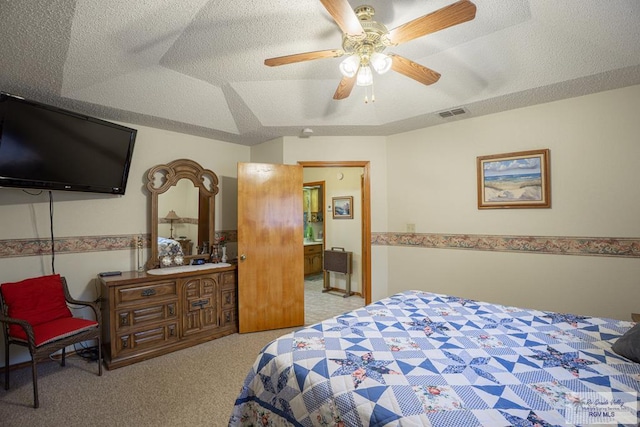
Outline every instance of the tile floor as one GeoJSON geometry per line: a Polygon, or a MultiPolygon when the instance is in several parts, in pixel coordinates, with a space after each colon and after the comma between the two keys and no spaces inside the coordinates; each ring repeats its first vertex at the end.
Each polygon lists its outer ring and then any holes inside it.
{"type": "Polygon", "coordinates": [[[344,299],[343,294],[333,293],[322,293],[323,283],[322,274],[315,276],[311,276],[305,279],[305,324],[307,325],[319,322],[332,317],[364,306],[364,300],[361,296],[353,295],[344,299]]]}

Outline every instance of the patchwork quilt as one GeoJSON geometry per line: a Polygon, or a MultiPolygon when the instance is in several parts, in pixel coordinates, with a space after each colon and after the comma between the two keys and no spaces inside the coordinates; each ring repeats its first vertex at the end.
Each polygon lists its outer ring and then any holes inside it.
{"type": "Polygon", "coordinates": [[[165,256],[169,256],[173,257],[179,255],[183,255],[181,246],[179,242],[175,240],[167,238],[158,237],[158,255],[160,259],[165,256]]]}
{"type": "Polygon", "coordinates": [[[436,426],[440,427],[507,426],[527,426],[638,425],[640,384],[640,365],[619,356],[611,350],[612,343],[633,326],[632,322],[511,307],[433,293],[407,291],[283,336],[267,345],[258,356],[238,396],[230,421],[230,426],[436,426]]]}

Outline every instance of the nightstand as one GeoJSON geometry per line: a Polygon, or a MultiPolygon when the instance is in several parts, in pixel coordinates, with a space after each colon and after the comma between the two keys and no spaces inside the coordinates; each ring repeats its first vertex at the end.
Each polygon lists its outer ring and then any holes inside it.
{"type": "Polygon", "coordinates": [[[185,238],[183,239],[177,239],[182,249],[182,251],[184,255],[192,255],[192,252],[193,244],[190,239],[185,238]]]}
{"type": "Polygon", "coordinates": [[[633,321],[636,322],[640,322],[640,313],[632,313],[631,316],[633,321]]]}

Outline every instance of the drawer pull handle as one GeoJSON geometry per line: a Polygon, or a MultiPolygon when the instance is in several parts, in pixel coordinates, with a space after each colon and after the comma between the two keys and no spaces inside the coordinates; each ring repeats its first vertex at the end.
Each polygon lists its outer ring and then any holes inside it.
{"type": "Polygon", "coordinates": [[[120,325],[123,326],[127,326],[129,323],[128,318],[128,314],[124,313],[126,314],[120,314],[120,325]]]}
{"type": "Polygon", "coordinates": [[[175,334],[175,329],[174,327],[170,327],[169,330],[169,334],[170,336],[174,336],[175,334]]]}
{"type": "Polygon", "coordinates": [[[172,305],[170,305],[168,309],[169,315],[171,316],[175,315],[175,307],[172,305]]]}
{"type": "Polygon", "coordinates": [[[144,297],[152,296],[156,294],[156,290],[154,289],[146,289],[141,292],[141,295],[144,297]]]}
{"type": "Polygon", "coordinates": [[[128,348],[128,337],[121,337],[122,348],[124,349],[128,348]]]}
{"type": "Polygon", "coordinates": [[[231,321],[231,315],[230,313],[226,313],[225,316],[225,323],[230,323],[231,321]]]}
{"type": "Polygon", "coordinates": [[[198,307],[201,309],[206,305],[208,304],[208,300],[206,299],[203,300],[195,301],[191,303],[192,307],[198,307]]]}
{"type": "Polygon", "coordinates": [[[226,296],[226,304],[231,304],[231,296],[232,295],[228,294],[226,296]]]}

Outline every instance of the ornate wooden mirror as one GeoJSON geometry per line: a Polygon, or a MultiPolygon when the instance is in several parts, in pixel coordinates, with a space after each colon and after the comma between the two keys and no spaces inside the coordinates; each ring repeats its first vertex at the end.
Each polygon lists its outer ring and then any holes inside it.
{"type": "Polygon", "coordinates": [[[213,171],[202,168],[197,162],[187,159],[179,159],[166,164],[157,165],[149,170],[147,176],[147,188],[151,194],[151,256],[146,266],[148,270],[162,266],[189,264],[193,258],[208,258],[211,247],[215,242],[215,196],[218,192],[218,177],[213,171]]]}

